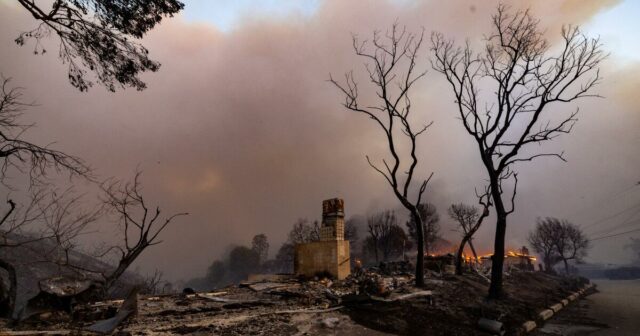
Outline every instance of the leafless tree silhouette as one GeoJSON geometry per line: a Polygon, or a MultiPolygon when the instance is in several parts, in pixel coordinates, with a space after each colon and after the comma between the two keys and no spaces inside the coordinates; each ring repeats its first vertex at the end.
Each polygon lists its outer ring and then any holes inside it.
{"type": "MultiPolygon", "coordinates": [[[[441,238],[439,220],[440,222],[440,217],[434,204],[426,202],[424,203],[420,203],[417,207],[423,222],[424,249],[427,255],[433,252],[434,244],[441,238]]],[[[410,237],[417,242],[416,223],[414,219],[410,218],[406,223],[410,237]]]]}
{"type": "Polygon", "coordinates": [[[402,249],[405,244],[407,237],[403,230],[398,224],[398,220],[393,211],[388,210],[373,214],[367,218],[367,229],[369,236],[364,243],[369,246],[364,246],[372,251],[377,264],[380,260],[379,252],[382,252],[382,260],[387,261],[393,255],[398,255],[402,253],[402,249]]]}
{"type": "Polygon", "coordinates": [[[260,264],[264,263],[268,258],[269,243],[266,235],[262,233],[253,237],[251,245],[251,249],[257,253],[260,258],[260,264]]]}
{"type": "MultiPolygon", "coordinates": [[[[21,118],[25,110],[34,104],[22,101],[22,88],[10,86],[10,79],[0,75],[0,182],[9,190],[14,189],[5,182],[10,169],[27,175],[29,179],[29,196],[26,204],[18,204],[7,195],[8,208],[0,220],[0,252],[12,248],[31,246],[45,239],[55,244],[48,244],[56,251],[36,251],[40,255],[51,261],[60,253],[72,247],[75,239],[85,227],[96,220],[100,210],[80,211],[79,206],[81,196],[74,194],[71,188],[61,192],[51,189],[44,181],[50,171],[58,173],[66,172],[73,176],[91,179],[91,169],[80,159],[62,152],[24,140],[22,135],[34,125],[21,123],[21,118]]],[[[5,303],[4,312],[10,317],[14,309],[17,283],[15,266],[3,258],[0,258],[0,267],[8,273],[9,287],[0,294],[5,303]]]]}
{"type": "Polygon", "coordinates": [[[112,246],[109,250],[115,250],[119,252],[119,258],[116,269],[104,275],[105,281],[105,288],[110,288],[139,256],[147,248],[161,243],[159,236],[176,217],[188,215],[187,213],[178,213],[167,216],[162,219],[160,217],[161,211],[158,206],[149,207],[141,193],[142,189],[140,180],[141,172],[137,171],[132,182],[108,181],[101,185],[104,192],[104,202],[107,208],[116,215],[124,237],[123,245],[112,246]]]}
{"type": "Polygon", "coordinates": [[[555,244],[557,252],[565,267],[565,273],[569,275],[569,268],[568,261],[573,260],[579,262],[581,262],[586,255],[590,245],[588,239],[582,231],[579,226],[569,222],[567,220],[563,220],[560,227],[558,239],[557,239],[555,244]]]}
{"type": "Polygon", "coordinates": [[[456,274],[461,275],[462,273],[462,255],[466,244],[468,243],[476,260],[479,260],[473,244],[473,236],[477,231],[486,217],[489,216],[489,209],[491,205],[489,188],[486,188],[484,194],[478,195],[479,203],[483,208],[481,213],[477,207],[468,205],[463,203],[453,204],[448,208],[449,216],[457,222],[462,232],[462,238],[456,257],[456,274]]]}
{"type": "Polygon", "coordinates": [[[64,171],[76,176],[90,177],[91,169],[79,158],[45,146],[41,146],[22,139],[23,134],[35,125],[21,123],[20,120],[26,108],[33,107],[33,103],[27,103],[22,100],[22,89],[18,87],[10,87],[10,78],[6,78],[0,75],[1,84],[0,93],[0,161],[0,180],[4,181],[9,168],[13,168],[23,173],[28,173],[32,183],[39,182],[41,177],[45,176],[51,168],[57,172],[64,171]]]}
{"type": "Polygon", "coordinates": [[[569,103],[585,97],[598,97],[592,91],[600,81],[599,66],[606,55],[602,50],[600,41],[583,35],[577,27],[564,27],[562,31],[562,42],[558,53],[552,50],[538,25],[539,21],[526,10],[513,13],[502,4],[492,18],[493,32],[488,36],[484,50],[476,55],[468,44],[464,47],[456,47],[453,41],[445,39],[441,33],[432,34],[433,68],[445,76],[453,91],[460,118],[466,130],[476,141],[482,162],[487,172],[491,194],[497,217],[492,271],[489,298],[496,299],[502,295],[502,271],[504,259],[507,218],[515,209],[518,176],[514,168],[515,164],[545,157],[553,157],[565,160],[563,153],[537,152],[539,145],[562,134],[570,133],[576,121],[577,110],[567,115],[551,107],[563,103],[569,103]],[[480,87],[491,87],[492,95],[481,95],[480,87]],[[510,190],[506,189],[508,182],[512,180],[510,190]]]}
{"type": "Polygon", "coordinates": [[[368,164],[385,178],[396,197],[407,210],[417,223],[417,239],[416,286],[424,286],[424,247],[423,222],[418,207],[432,174],[418,184],[415,195],[411,196],[417,164],[419,160],[416,151],[418,138],[427,130],[431,123],[416,126],[412,121],[410,92],[415,83],[427,73],[416,68],[423,40],[424,32],[418,35],[410,33],[394,24],[385,34],[375,31],[371,42],[359,40],[355,35],[352,40],[355,53],[365,60],[365,67],[377,98],[377,104],[370,104],[363,102],[359,92],[359,87],[352,72],[347,73],[343,82],[339,82],[330,77],[330,82],[337,87],[344,96],[343,106],[350,111],[361,113],[373,120],[383,132],[393,161],[382,160],[382,166],[374,164],[367,155],[368,164]],[[401,139],[409,143],[408,150],[401,146],[401,139]]]}
{"type": "MultiPolygon", "coordinates": [[[[71,188],[61,191],[50,190],[42,188],[32,190],[28,200],[24,206],[17,206],[12,200],[8,200],[9,208],[0,221],[0,251],[5,251],[10,248],[27,248],[32,251],[38,256],[38,260],[28,260],[32,263],[47,262],[71,265],[70,253],[77,248],[77,238],[85,232],[87,227],[98,219],[102,212],[100,207],[86,208],[82,206],[81,200],[83,195],[75,193],[71,188]],[[43,244],[39,242],[47,242],[43,244]]],[[[15,305],[17,283],[16,270],[12,263],[0,256],[0,267],[8,273],[9,287],[6,293],[0,293],[6,303],[3,310],[7,316],[12,316],[15,305]]]]}

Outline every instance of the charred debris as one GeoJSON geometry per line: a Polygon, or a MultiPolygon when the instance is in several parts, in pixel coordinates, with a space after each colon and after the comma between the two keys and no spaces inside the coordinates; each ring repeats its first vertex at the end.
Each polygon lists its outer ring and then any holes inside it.
{"type": "Polygon", "coordinates": [[[482,328],[482,323],[497,323],[508,334],[517,335],[523,322],[537,319],[538,314],[552,303],[557,302],[584,286],[586,279],[559,277],[530,269],[514,263],[505,274],[505,287],[507,295],[504,300],[490,302],[485,299],[490,271],[477,263],[466,262],[463,275],[455,275],[454,259],[453,255],[425,256],[425,286],[421,288],[414,287],[414,265],[406,261],[382,263],[377,267],[354,269],[353,273],[341,280],[325,276],[308,277],[282,274],[278,275],[251,275],[247,281],[208,292],[198,292],[188,289],[179,294],[141,295],[134,289],[122,300],[91,301],[83,297],[91,286],[90,282],[54,280],[41,282],[41,293],[27,305],[30,313],[15,321],[5,320],[0,333],[10,335],[41,334],[52,335],[75,334],[111,334],[115,332],[125,335],[168,334],[207,334],[230,335],[265,334],[291,335],[340,334],[367,334],[489,335],[494,333],[482,328]]]}

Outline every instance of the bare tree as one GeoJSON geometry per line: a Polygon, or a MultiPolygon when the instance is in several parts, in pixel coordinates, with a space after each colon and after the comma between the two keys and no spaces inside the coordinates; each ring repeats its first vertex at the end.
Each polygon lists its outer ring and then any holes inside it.
{"type": "Polygon", "coordinates": [[[231,250],[229,255],[228,270],[232,280],[235,281],[246,280],[249,274],[256,271],[259,266],[259,255],[251,249],[244,246],[236,246],[231,250]]]}
{"type": "Polygon", "coordinates": [[[40,182],[40,178],[45,176],[49,170],[53,169],[57,172],[65,171],[74,176],[90,177],[91,169],[79,158],[45,146],[41,146],[22,139],[23,134],[35,125],[21,123],[20,120],[26,108],[31,107],[35,104],[24,102],[22,98],[22,89],[18,87],[9,87],[10,79],[0,75],[1,86],[0,91],[0,161],[0,179],[3,183],[9,169],[13,168],[23,173],[28,172],[31,183],[40,182]]]}
{"type": "Polygon", "coordinates": [[[297,244],[306,243],[320,240],[320,232],[319,225],[317,221],[310,223],[308,219],[302,218],[297,220],[288,235],[288,242],[294,245],[297,244]]]}
{"type": "Polygon", "coordinates": [[[564,27],[562,31],[562,42],[557,53],[553,52],[538,25],[539,21],[532,16],[528,10],[512,13],[501,4],[492,20],[493,32],[488,36],[484,50],[476,55],[468,44],[462,48],[437,33],[432,35],[432,48],[435,56],[432,65],[435,70],[443,74],[452,87],[459,115],[465,129],[476,141],[483,165],[487,171],[492,200],[497,216],[494,250],[489,298],[494,299],[500,298],[502,291],[502,272],[504,259],[507,216],[514,212],[518,177],[513,165],[543,157],[553,157],[565,160],[563,153],[547,152],[535,152],[539,145],[562,134],[570,133],[576,120],[577,111],[564,115],[552,106],[562,103],[569,103],[585,97],[598,97],[591,91],[599,82],[599,65],[606,56],[603,52],[599,40],[586,37],[577,27],[564,27]],[[493,93],[481,95],[480,87],[487,88],[482,91],[493,93]]]}
{"type": "Polygon", "coordinates": [[[293,244],[287,241],[287,242],[283,243],[276,254],[275,258],[277,267],[280,273],[291,273],[293,270],[295,248],[293,244]]]}
{"type": "Polygon", "coordinates": [[[398,227],[398,222],[394,212],[389,210],[373,214],[367,218],[367,228],[369,236],[367,240],[369,250],[372,251],[375,257],[376,263],[380,262],[379,253],[381,250],[383,253],[384,260],[387,260],[393,248],[394,238],[393,233],[394,227],[398,227]]]}
{"type": "Polygon", "coordinates": [[[352,217],[347,220],[346,219],[344,230],[344,239],[349,241],[352,247],[353,246],[357,243],[357,242],[359,238],[358,228],[358,224],[359,218],[357,217],[352,217]]]}
{"type": "MultiPolygon", "coordinates": [[[[49,190],[43,181],[49,171],[67,172],[71,175],[90,179],[91,170],[81,159],[53,149],[23,140],[22,135],[34,125],[20,122],[25,109],[34,105],[23,101],[21,88],[9,87],[10,79],[0,75],[0,182],[11,189],[4,181],[11,169],[29,176],[29,195],[25,204],[18,204],[7,195],[8,208],[0,220],[0,250],[5,257],[6,249],[29,246],[44,240],[53,241],[52,251],[36,251],[44,258],[50,260],[58,254],[74,246],[73,241],[85,227],[97,219],[99,211],[78,211],[81,196],[74,195],[71,188],[63,191],[49,190]]],[[[0,293],[6,306],[4,311],[8,316],[12,315],[15,303],[17,281],[15,266],[3,257],[0,257],[0,267],[8,273],[9,287],[0,293]]]]}
{"type": "Polygon", "coordinates": [[[110,181],[102,183],[102,189],[104,193],[104,202],[107,208],[116,215],[124,238],[123,244],[111,247],[108,251],[114,250],[119,252],[119,259],[116,267],[113,271],[103,274],[105,281],[105,289],[110,288],[139,256],[147,248],[161,243],[159,236],[176,217],[188,215],[188,213],[178,213],[167,216],[162,219],[160,217],[161,211],[158,206],[149,207],[141,193],[142,189],[140,180],[141,172],[137,171],[132,182],[110,181]]]}
{"type": "Polygon", "coordinates": [[[405,232],[400,225],[396,224],[390,226],[381,236],[379,245],[382,253],[383,259],[385,261],[395,258],[399,256],[403,255],[404,249],[410,244],[409,239],[405,232]]]}
{"type": "Polygon", "coordinates": [[[448,208],[449,216],[457,222],[461,230],[462,238],[456,257],[456,274],[461,275],[462,273],[462,255],[466,244],[468,243],[475,259],[478,260],[477,254],[473,244],[473,236],[480,227],[483,221],[489,214],[489,208],[491,204],[489,200],[488,188],[484,195],[479,195],[479,202],[483,207],[482,214],[477,207],[468,205],[463,203],[453,204],[448,208]]]}
{"type": "MultiPolygon", "coordinates": [[[[429,254],[433,251],[433,247],[440,237],[440,227],[439,223],[440,217],[435,206],[431,203],[422,203],[418,205],[418,211],[421,216],[423,224],[423,230],[425,253],[429,254]]],[[[417,242],[416,221],[411,217],[409,221],[406,223],[409,233],[413,240],[417,242]]]]}
{"type": "Polygon", "coordinates": [[[424,242],[422,228],[423,221],[418,208],[432,174],[418,184],[417,190],[412,191],[416,168],[419,160],[416,151],[418,137],[423,134],[432,123],[417,126],[412,120],[410,92],[415,83],[427,73],[416,68],[424,33],[417,35],[406,31],[406,29],[399,30],[396,23],[385,35],[375,31],[371,42],[360,41],[355,35],[352,40],[355,53],[364,59],[370,83],[377,98],[377,103],[365,103],[359,93],[359,87],[352,72],[347,72],[343,83],[339,82],[330,77],[330,82],[336,86],[344,96],[343,106],[350,111],[361,113],[373,120],[383,132],[388,145],[389,153],[392,157],[391,163],[383,158],[382,166],[374,164],[367,155],[368,164],[387,181],[396,197],[407,210],[417,223],[417,244],[418,250],[416,266],[416,286],[424,286],[424,242]],[[402,139],[409,143],[408,149],[400,145],[402,139]]]}
{"type": "Polygon", "coordinates": [[[560,227],[560,233],[556,245],[557,252],[564,264],[565,268],[565,273],[569,275],[569,268],[568,261],[573,260],[580,262],[586,256],[589,245],[589,240],[578,226],[565,220],[563,220],[560,227]]]}
{"type": "Polygon", "coordinates": [[[259,257],[259,262],[262,263],[267,260],[268,256],[269,244],[267,238],[265,234],[258,234],[253,237],[252,242],[252,247],[251,247],[254,252],[256,252],[259,257]]]}
{"type": "Polygon", "coordinates": [[[148,50],[134,40],[140,39],[166,16],[173,16],[185,6],[178,0],[145,0],[123,1],[91,0],[59,0],[37,4],[35,0],[17,0],[39,23],[33,30],[21,33],[15,41],[19,45],[23,45],[30,39],[35,40],[34,54],[45,54],[46,50],[41,42],[53,32],[60,40],[58,55],[64,64],[68,65],[68,76],[72,85],[82,91],[86,91],[94,83],[86,78],[87,72],[93,72],[100,83],[104,85],[111,91],[115,91],[116,85],[134,87],[140,91],[147,86],[139,77],[140,73],[147,71],[157,71],[161,64],[148,58],[148,50]]]}
{"type": "Polygon", "coordinates": [[[39,263],[46,262],[62,264],[71,264],[69,252],[77,247],[76,238],[83,234],[88,226],[96,221],[102,213],[101,207],[88,209],[81,204],[82,195],[76,193],[70,188],[63,191],[40,189],[33,189],[25,205],[16,205],[12,200],[8,200],[9,208],[5,213],[0,222],[0,250],[2,257],[0,257],[0,267],[7,272],[9,286],[4,293],[0,291],[0,295],[5,303],[4,311],[7,316],[12,316],[15,306],[17,291],[17,276],[14,261],[6,259],[8,249],[15,248],[24,248],[28,249],[38,256],[37,260],[21,261],[28,263],[39,263]]]}
{"type": "Polygon", "coordinates": [[[541,255],[545,267],[545,271],[551,273],[553,272],[553,265],[560,261],[560,258],[557,251],[556,243],[560,236],[562,223],[556,218],[548,217],[544,219],[538,219],[534,231],[531,232],[528,239],[530,244],[534,251],[541,255]]]}
{"type": "Polygon", "coordinates": [[[141,285],[140,294],[148,294],[153,295],[158,294],[162,290],[162,286],[165,282],[163,279],[163,272],[157,269],[153,273],[145,277],[141,285]]]}

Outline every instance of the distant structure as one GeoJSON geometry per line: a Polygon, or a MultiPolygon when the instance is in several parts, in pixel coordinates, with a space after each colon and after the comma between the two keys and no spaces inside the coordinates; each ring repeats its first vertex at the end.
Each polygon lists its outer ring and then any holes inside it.
{"type": "Polygon", "coordinates": [[[336,198],[323,201],[322,208],[322,224],[320,230],[320,241],[295,245],[294,271],[298,275],[313,276],[324,273],[328,273],[338,279],[345,279],[350,273],[350,250],[349,241],[344,241],[344,200],[336,198]]]}

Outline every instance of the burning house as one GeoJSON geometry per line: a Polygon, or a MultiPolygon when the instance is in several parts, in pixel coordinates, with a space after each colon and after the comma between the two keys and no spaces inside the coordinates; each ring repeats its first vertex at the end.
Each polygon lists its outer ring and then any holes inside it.
{"type": "MultiPolygon", "coordinates": [[[[531,271],[535,271],[535,261],[537,260],[535,256],[530,255],[528,249],[524,246],[519,250],[515,250],[517,251],[510,250],[505,254],[504,265],[504,271],[509,270],[515,268],[522,270],[531,271]]],[[[478,256],[478,263],[486,267],[490,267],[492,262],[492,255],[488,254],[490,255],[478,256]]],[[[472,258],[466,258],[468,263],[470,259],[474,259],[472,258]]]]}

